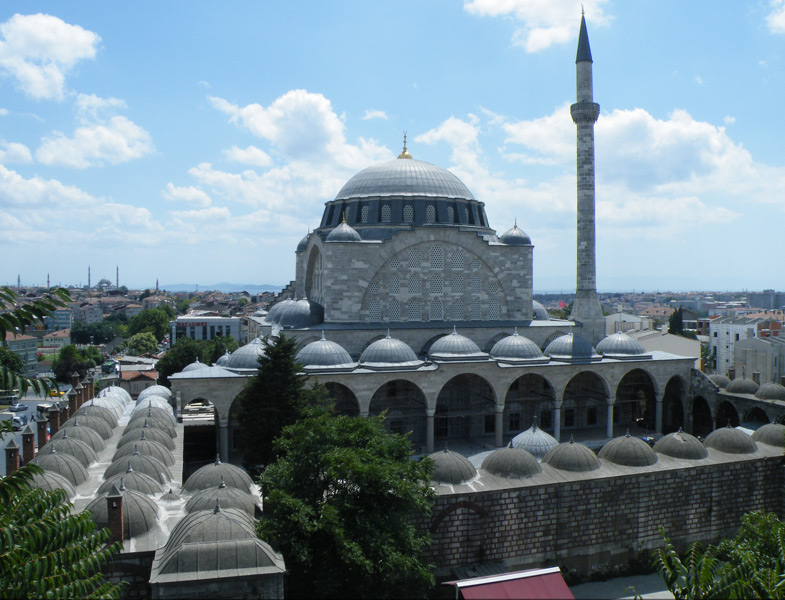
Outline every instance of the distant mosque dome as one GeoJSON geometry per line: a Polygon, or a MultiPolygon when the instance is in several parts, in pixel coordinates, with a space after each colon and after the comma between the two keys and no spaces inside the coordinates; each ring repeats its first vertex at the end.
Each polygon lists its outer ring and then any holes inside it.
{"type": "Polygon", "coordinates": [[[780,447],[785,446],[785,425],[775,423],[771,423],[762,426],[753,433],[751,437],[753,441],[773,446],[780,447]]]}
{"type": "Polygon", "coordinates": [[[545,363],[549,361],[543,354],[539,347],[534,342],[523,336],[519,335],[516,327],[513,334],[503,338],[494,344],[490,353],[491,358],[503,363],[517,364],[518,363],[545,363]]]}
{"type": "Polygon", "coordinates": [[[572,333],[569,333],[553,340],[545,349],[545,354],[555,361],[576,363],[593,362],[601,360],[601,358],[595,351],[591,344],[585,339],[572,333]]]}
{"type": "Polygon", "coordinates": [[[154,385],[147,388],[141,392],[137,397],[137,403],[142,400],[151,395],[157,395],[162,397],[168,400],[171,398],[172,394],[171,390],[161,385],[154,385]]]}
{"type": "Polygon", "coordinates": [[[432,360],[444,362],[467,360],[478,360],[487,359],[488,355],[482,352],[475,342],[468,338],[457,333],[455,328],[452,333],[442,337],[435,341],[431,346],[428,352],[428,357],[432,360]]]}
{"type": "Polygon", "coordinates": [[[518,227],[516,222],[513,227],[505,232],[500,238],[501,242],[507,245],[514,246],[518,246],[531,245],[531,239],[524,231],[519,228],[518,227]]]}
{"type": "Polygon", "coordinates": [[[231,464],[221,462],[220,457],[216,457],[215,462],[202,467],[189,476],[182,488],[185,492],[194,492],[208,488],[217,488],[223,481],[227,486],[235,487],[247,493],[253,484],[252,480],[244,470],[231,464]]]}
{"type": "Polygon", "coordinates": [[[550,316],[546,308],[538,301],[532,300],[533,316],[533,320],[542,320],[546,321],[550,320],[550,316]]]}
{"type": "Polygon", "coordinates": [[[639,360],[646,357],[651,358],[651,354],[648,354],[641,344],[623,332],[617,332],[602,339],[597,346],[596,351],[604,357],[621,360],[632,359],[639,360]]]}
{"type": "Polygon", "coordinates": [[[296,359],[305,369],[323,369],[327,368],[338,369],[349,369],[356,366],[348,353],[343,347],[336,343],[325,339],[323,331],[322,338],[308,344],[298,352],[296,359]]]}
{"type": "Polygon", "coordinates": [[[314,301],[303,298],[287,305],[276,315],[276,323],[283,328],[292,328],[297,329],[309,327],[320,324],[324,322],[324,309],[320,304],[314,301]]]}
{"type": "Polygon", "coordinates": [[[306,249],[307,245],[309,239],[311,234],[309,233],[308,233],[301,239],[296,248],[296,252],[302,252],[306,249]]]}
{"type": "Polygon", "coordinates": [[[385,338],[376,341],[370,344],[361,354],[359,362],[360,367],[375,370],[381,370],[407,368],[415,368],[421,366],[423,362],[405,342],[392,338],[388,332],[385,338]]]}
{"type": "Polygon", "coordinates": [[[291,298],[287,298],[271,307],[266,316],[267,323],[276,324],[280,318],[279,314],[288,306],[297,301],[291,298]]]}
{"type": "Polygon", "coordinates": [[[220,366],[223,367],[227,366],[227,363],[230,357],[230,354],[228,350],[226,350],[225,354],[220,357],[219,358],[216,362],[216,366],[220,366]]]}

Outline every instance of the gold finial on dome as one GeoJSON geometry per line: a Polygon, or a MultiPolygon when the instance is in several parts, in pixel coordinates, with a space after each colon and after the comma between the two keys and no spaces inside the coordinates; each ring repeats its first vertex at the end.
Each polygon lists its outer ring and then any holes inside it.
{"type": "Polygon", "coordinates": [[[412,157],[409,153],[407,149],[407,143],[406,145],[407,137],[407,133],[408,132],[404,131],[403,146],[403,151],[399,154],[397,158],[400,159],[412,159],[412,157]]]}

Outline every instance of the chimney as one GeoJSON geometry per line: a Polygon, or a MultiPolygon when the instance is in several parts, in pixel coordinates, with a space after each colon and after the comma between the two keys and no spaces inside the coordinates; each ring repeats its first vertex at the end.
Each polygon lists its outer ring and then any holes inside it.
{"type": "Polygon", "coordinates": [[[60,423],[60,410],[54,406],[53,408],[49,410],[50,437],[55,435],[59,429],[60,423]]]}
{"type": "Polygon", "coordinates": [[[729,380],[734,380],[736,372],[735,371],[735,367],[729,367],[728,370],[728,376],[729,380]]]}
{"type": "Polygon", "coordinates": [[[49,423],[48,419],[42,418],[37,420],[37,439],[39,448],[48,442],[48,434],[47,430],[49,423]]]}
{"type": "Polygon", "coordinates": [[[116,485],[113,485],[106,497],[108,512],[108,527],[110,531],[110,536],[109,543],[119,542],[121,545],[124,540],[123,498],[116,485]]]}
{"type": "Polygon", "coordinates": [[[93,375],[89,375],[87,379],[87,400],[89,401],[95,397],[95,379],[93,375]]]}
{"type": "Polygon", "coordinates": [[[68,403],[69,417],[74,415],[79,408],[78,403],[78,399],[77,392],[73,389],[67,393],[68,399],[68,403]]]}
{"type": "Polygon", "coordinates": [[[73,371],[70,376],[70,380],[71,386],[75,388],[77,384],[79,381],[79,375],[77,371],[73,371]]]}
{"type": "Polygon", "coordinates": [[[760,372],[753,372],[752,375],[752,379],[756,384],[760,385],[761,377],[761,376],[760,372]]]}
{"type": "Polygon", "coordinates": [[[74,385],[74,390],[76,394],[76,399],[77,397],[76,404],[77,408],[81,407],[84,402],[85,390],[81,383],[78,380],[75,386],[74,385]]]}
{"type": "Polygon", "coordinates": [[[34,457],[35,451],[35,446],[34,441],[35,433],[29,424],[28,424],[22,432],[22,458],[24,465],[29,464],[34,457]]]}
{"type": "Polygon", "coordinates": [[[13,437],[5,447],[6,469],[6,474],[7,476],[18,470],[20,466],[19,448],[13,437]]]}

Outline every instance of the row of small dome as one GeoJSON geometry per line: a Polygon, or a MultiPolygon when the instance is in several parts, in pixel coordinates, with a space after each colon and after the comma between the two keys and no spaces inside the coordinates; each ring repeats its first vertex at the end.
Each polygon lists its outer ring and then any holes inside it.
{"type": "Polygon", "coordinates": [[[760,399],[775,401],[780,400],[785,402],[785,386],[778,383],[771,382],[760,385],[754,381],[743,377],[731,380],[726,376],[719,374],[713,374],[708,377],[716,386],[730,393],[739,394],[747,394],[754,395],[760,399]]]}
{"type": "MultiPolygon", "coordinates": [[[[720,428],[709,434],[704,442],[681,430],[667,435],[656,442],[653,449],[641,439],[627,434],[609,441],[596,455],[589,447],[571,440],[565,443],[558,443],[552,436],[534,427],[521,435],[530,438],[511,441],[509,446],[491,452],[483,461],[480,469],[491,475],[508,478],[530,478],[542,472],[541,462],[560,470],[575,472],[586,472],[600,469],[602,459],[617,465],[632,467],[642,467],[654,465],[658,460],[658,454],[685,460],[701,460],[708,456],[707,447],[728,454],[749,454],[757,451],[757,442],[782,448],[785,443],[785,426],[778,424],[769,424],[761,427],[751,436],[731,427],[720,428]],[[538,453],[547,448],[540,461],[530,449],[538,453]],[[537,440],[533,447],[525,448],[535,436],[537,440]]],[[[429,455],[435,464],[431,479],[436,483],[455,485],[464,484],[478,475],[478,471],[467,458],[458,453],[446,450],[429,455]]]]}

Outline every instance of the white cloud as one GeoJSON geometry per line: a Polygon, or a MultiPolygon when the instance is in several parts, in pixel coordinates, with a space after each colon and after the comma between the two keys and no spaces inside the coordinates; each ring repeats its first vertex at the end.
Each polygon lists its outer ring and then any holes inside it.
{"type": "Polygon", "coordinates": [[[736,120],[736,118],[732,116],[728,115],[723,119],[723,120],[726,125],[731,125],[735,124],[736,120]]]}
{"type": "Polygon", "coordinates": [[[84,122],[95,121],[99,120],[104,112],[109,111],[114,111],[120,108],[127,108],[126,102],[121,99],[112,97],[108,98],[102,98],[93,94],[80,94],[77,95],[75,103],[79,117],[84,122]]]}
{"type": "Polygon", "coordinates": [[[82,168],[107,164],[118,164],[144,156],[154,151],[152,139],[148,132],[123,116],[114,116],[106,123],[98,123],[77,128],[72,138],[56,131],[50,136],[43,138],[41,146],[36,150],[36,159],[44,164],[82,168]]]}
{"type": "Polygon", "coordinates": [[[193,186],[183,187],[176,187],[170,181],[162,193],[163,198],[170,201],[180,201],[193,204],[200,207],[207,207],[211,205],[211,199],[209,195],[202,190],[193,186]]]}
{"type": "Polygon", "coordinates": [[[697,76],[695,77],[695,81],[698,85],[702,85],[703,83],[702,77],[701,76],[697,76]]]}
{"type": "Polygon", "coordinates": [[[32,156],[28,147],[21,143],[0,141],[0,163],[28,163],[32,162],[32,156]]]}
{"type": "Polygon", "coordinates": [[[0,116],[6,116],[9,114],[9,110],[5,108],[0,108],[0,116]]]}
{"type": "Polygon", "coordinates": [[[766,20],[770,32],[777,34],[785,34],[785,0],[771,0],[771,12],[767,15],[766,20]]]}
{"type": "Polygon", "coordinates": [[[251,166],[266,167],[272,165],[272,160],[270,156],[262,150],[254,146],[249,146],[243,149],[233,145],[229,150],[224,150],[223,155],[228,160],[251,166]]]}
{"type": "Polygon", "coordinates": [[[387,120],[388,117],[385,111],[379,110],[373,110],[367,109],[364,114],[362,118],[363,120],[380,119],[387,120]]]}
{"type": "Polygon", "coordinates": [[[15,80],[18,87],[27,95],[37,100],[47,99],[54,100],[63,100],[65,93],[65,78],[77,63],[82,60],[95,58],[98,44],[101,38],[96,34],[77,25],[71,25],[54,16],[39,13],[34,15],[15,15],[0,25],[0,33],[3,39],[0,43],[0,70],[15,80]]]}
{"type": "Polygon", "coordinates": [[[603,25],[609,23],[610,19],[604,12],[603,6],[608,0],[574,0],[564,1],[542,0],[465,0],[464,8],[467,12],[481,16],[496,17],[507,17],[522,22],[522,26],[513,34],[513,43],[525,48],[527,52],[536,52],[546,49],[552,45],[576,40],[578,18],[582,5],[585,9],[587,18],[592,24],[603,25]]]}

